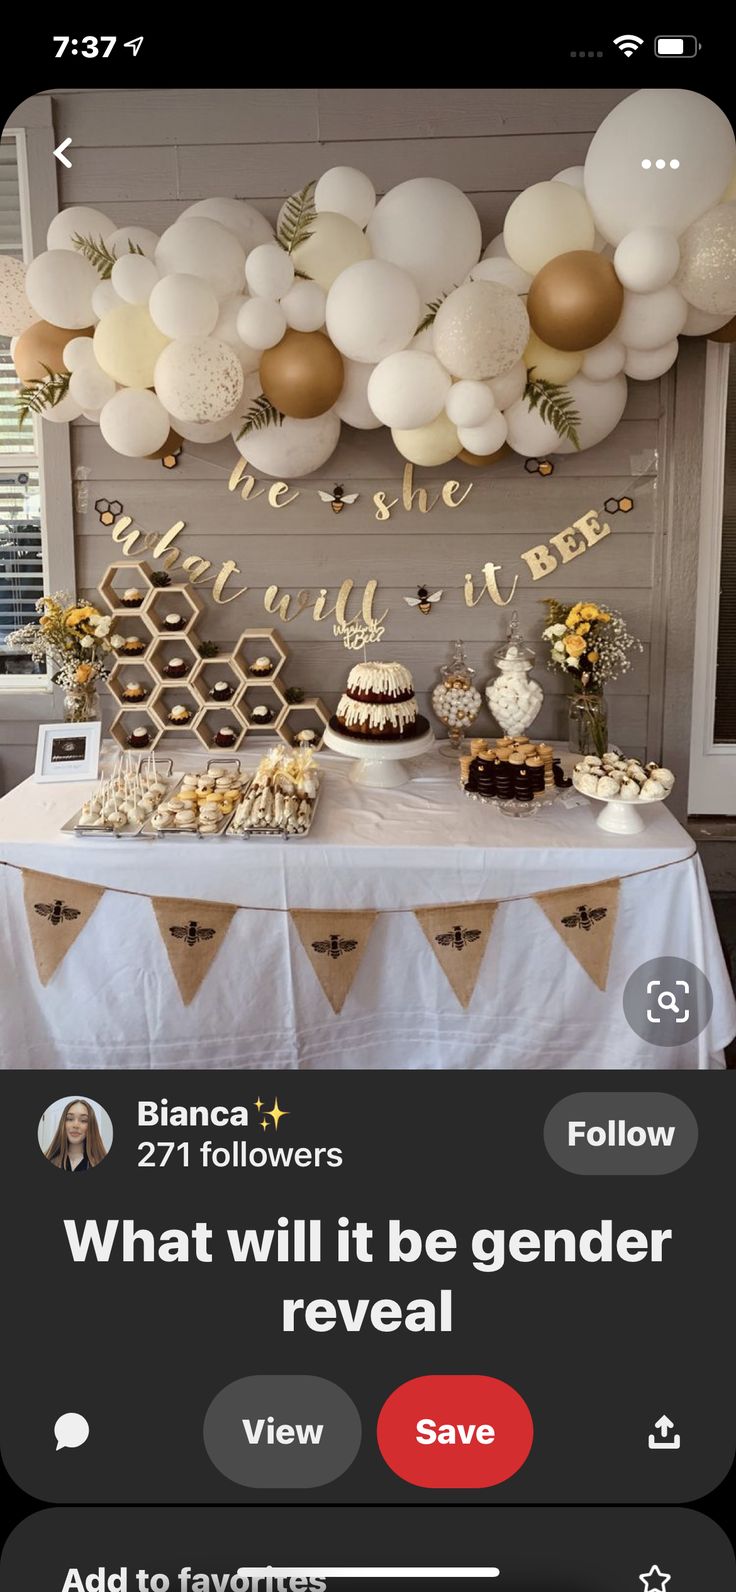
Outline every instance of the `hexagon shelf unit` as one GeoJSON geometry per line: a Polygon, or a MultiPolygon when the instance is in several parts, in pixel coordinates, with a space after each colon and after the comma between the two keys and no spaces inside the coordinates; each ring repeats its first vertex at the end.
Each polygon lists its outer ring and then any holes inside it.
{"type": "Polygon", "coordinates": [[[302,702],[287,703],[277,724],[279,736],[290,745],[298,745],[296,738],[300,731],[310,730],[314,732],[315,739],[310,744],[316,752],[321,747],[325,729],[329,722],[329,714],[323,702],[318,698],[305,698],[302,702]]]}

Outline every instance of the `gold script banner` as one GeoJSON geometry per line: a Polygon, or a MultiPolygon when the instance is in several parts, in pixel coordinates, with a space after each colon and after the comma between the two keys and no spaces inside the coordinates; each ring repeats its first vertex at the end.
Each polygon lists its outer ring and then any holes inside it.
{"type": "Polygon", "coordinates": [[[369,940],[377,915],[376,911],[326,911],[306,909],[291,909],[290,914],[306,954],[335,1013],[339,1014],[355,978],[369,940]]]}
{"type": "Polygon", "coordinates": [[[457,903],[446,906],[434,906],[415,909],[415,915],[460,1004],[467,1009],[473,996],[484,955],[491,934],[497,903],[488,901],[472,904],[457,903]]]}
{"type": "Polygon", "coordinates": [[[600,990],[605,992],[618,910],[620,882],[617,878],[595,884],[548,892],[535,897],[538,904],[565,944],[600,990]]]}
{"type": "Polygon", "coordinates": [[[43,986],[47,984],[92,915],[105,889],[101,887],[22,869],[25,910],[38,974],[43,986]]]}

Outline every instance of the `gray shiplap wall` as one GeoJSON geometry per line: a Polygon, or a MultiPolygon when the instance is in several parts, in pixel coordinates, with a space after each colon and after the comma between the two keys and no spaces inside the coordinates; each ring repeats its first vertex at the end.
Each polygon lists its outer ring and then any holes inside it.
{"type": "MultiPolygon", "coordinates": [[[[234,558],[250,593],[228,607],[209,606],[200,631],[228,646],[243,627],[265,623],[262,593],[272,582],[286,590],[336,588],[343,578],[380,580],[375,610],[391,609],[381,655],[395,654],[411,666],[424,707],[454,637],[462,635],[481,682],[491,674],[491,650],[504,634],[507,612],[484,600],[468,611],[461,590],[465,571],[480,575],[487,560],[504,565],[501,583],[520,573],[516,602],[526,634],[536,642],[542,621],[541,597],[592,595],[622,608],[645,645],[630,673],[610,689],[613,736],[632,750],[657,754],[661,738],[663,661],[666,641],[661,463],[665,409],[675,378],[631,385],[627,413],[612,438],[577,457],[558,458],[550,479],[528,474],[515,455],[490,472],[473,472],[459,463],[414,474],[432,495],[449,475],[474,484],[468,500],[455,511],[438,504],[428,516],[395,508],[389,523],[377,523],[371,494],[380,488],[401,499],[402,464],[386,432],[359,433],[344,427],[338,450],[321,474],[298,482],[299,501],[279,511],[226,490],[236,451],[229,441],[204,450],[187,443],[176,471],[111,454],[95,426],[78,422],[72,429],[72,467],[87,483],[75,515],[78,588],[90,594],[115,550],[93,507],[97,497],[121,500],[142,530],[163,532],[178,517],[188,522],[179,541],[184,555],[202,551],[216,569],[224,559],[234,558]],[[634,511],[613,517],[611,538],[536,585],[518,554],[564,528],[583,513],[625,493],[634,496],[634,511]],[[420,581],[446,590],[441,603],[426,618],[403,602],[420,581]],[[316,495],[339,481],[361,496],[338,517],[316,495]]],[[[407,177],[429,174],[451,179],[471,195],[482,219],[484,244],[499,230],[516,191],[583,159],[594,129],[626,91],[404,90],[266,90],[61,92],[51,96],[55,136],[73,139],[71,170],[59,169],[61,204],[97,204],[122,224],[134,221],[162,231],[194,199],[220,193],[253,200],[273,221],[286,194],[338,162],[366,169],[380,191],[407,177]]],[[[287,678],[334,705],[352,657],[307,612],[281,630],[291,651],[287,678]]],[[[535,669],[547,693],[537,728],[547,736],[564,734],[565,704],[559,679],[542,668],[535,669]]]]}

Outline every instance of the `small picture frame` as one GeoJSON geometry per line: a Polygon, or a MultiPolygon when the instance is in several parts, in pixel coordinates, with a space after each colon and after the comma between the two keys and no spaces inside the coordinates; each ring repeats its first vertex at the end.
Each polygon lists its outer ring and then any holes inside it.
{"type": "Polygon", "coordinates": [[[35,770],[35,782],[52,782],[94,780],[98,774],[101,727],[100,720],[78,723],[57,722],[39,725],[35,770]]]}

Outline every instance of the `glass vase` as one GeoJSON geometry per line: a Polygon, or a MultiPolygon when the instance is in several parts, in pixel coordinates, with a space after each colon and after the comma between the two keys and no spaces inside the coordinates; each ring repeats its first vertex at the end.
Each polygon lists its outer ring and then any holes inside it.
{"type": "Polygon", "coordinates": [[[595,755],[602,757],[608,747],[608,709],[606,700],[602,693],[587,692],[577,692],[570,698],[568,714],[569,724],[569,749],[580,756],[595,755]]]}
{"type": "Polygon", "coordinates": [[[95,721],[100,719],[100,705],[96,682],[71,686],[66,689],[64,699],[64,717],[66,723],[77,723],[95,721]]]}

